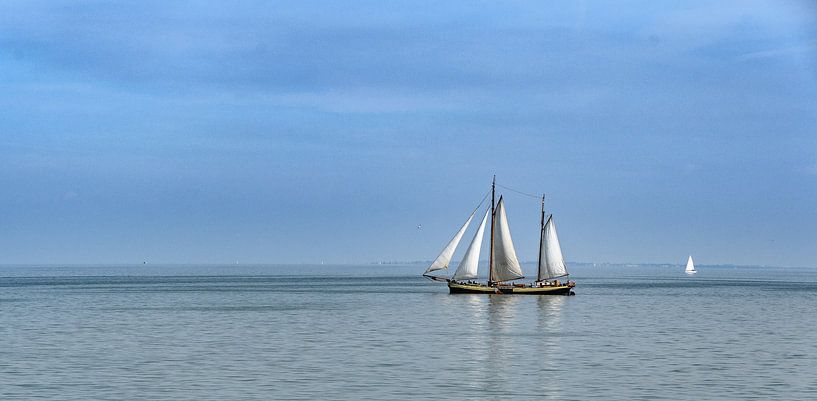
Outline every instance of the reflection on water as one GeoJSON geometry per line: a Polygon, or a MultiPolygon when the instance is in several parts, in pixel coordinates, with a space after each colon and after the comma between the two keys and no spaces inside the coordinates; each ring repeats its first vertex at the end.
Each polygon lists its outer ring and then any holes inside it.
{"type": "Polygon", "coordinates": [[[460,361],[457,368],[461,373],[460,384],[467,388],[474,389],[483,388],[488,378],[485,375],[485,368],[489,361],[489,356],[485,351],[487,347],[485,337],[481,334],[486,331],[488,325],[486,308],[487,304],[487,298],[479,294],[454,294],[447,297],[453,302],[457,303],[462,312],[462,319],[451,323],[461,326],[463,335],[459,338],[458,350],[459,354],[454,357],[460,361]]]}
{"type": "Polygon", "coordinates": [[[551,341],[556,342],[552,345],[557,345],[562,331],[562,310],[568,298],[565,296],[555,296],[541,295],[536,297],[536,303],[538,314],[537,324],[538,332],[543,334],[543,338],[547,341],[551,341]]]}
{"type": "Polygon", "coordinates": [[[543,295],[537,297],[537,305],[540,312],[540,316],[546,316],[558,318],[561,314],[562,309],[567,299],[567,296],[553,296],[543,295]]]}
{"type": "Polygon", "coordinates": [[[485,383],[492,385],[494,389],[501,388],[502,384],[506,383],[516,374],[508,369],[510,365],[506,362],[522,356],[516,352],[517,348],[514,343],[515,339],[511,334],[515,331],[516,321],[516,306],[519,300],[518,296],[501,295],[487,295],[488,327],[487,337],[489,346],[488,353],[489,362],[484,373],[486,377],[485,383]]]}
{"type": "Polygon", "coordinates": [[[563,330],[561,316],[567,297],[560,296],[476,295],[471,302],[485,312],[487,323],[484,337],[487,338],[486,363],[479,366],[479,374],[483,392],[503,398],[509,396],[525,394],[530,391],[537,395],[554,394],[560,384],[553,379],[558,367],[553,357],[558,353],[563,330]],[[533,379],[523,387],[518,386],[519,377],[532,377],[533,379]]]}
{"type": "Polygon", "coordinates": [[[565,351],[560,349],[560,342],[562,338],[562,308],[569,297],[563,296],[547,296],[543,295],[537,297],[536,301],[538,314],[537,327],[538,341],[533,343],[537,345],[536,356],[536,363],[531,365],[536,369],[535,377],[541,378],[536,383],[542,394],[555,394],[563,384],[553,380],[558,373],[558,367],[555,361],[555,354],[565,351]]]}
{"type": "Polygon", "coordinates": [[[457,311],[458,317],[452,324],[459,328],[455,346],[448,350],[450,356],[455,359],[459,378],[457,384],[500,399],[527,394],[535,397],[547,394],[554,395],[563,384],[555,379],[559,373],[556,358],[559,352],[564,330],[562,316],[568,297],[542,295],[454,294],[439,297],[439,301],[445,309],[457,311]],[[518,382],[521,377],[532,377],[529,383],[521,388],[518,382]]]}
{"type": "Polygon", "coordinates": [[[511,330],[513,325],[516,314],[516,307],[521,297],[521,296],[493,294],[486,296],[488,305],[488,319],[492,333],[506,333],[511,330]]]}

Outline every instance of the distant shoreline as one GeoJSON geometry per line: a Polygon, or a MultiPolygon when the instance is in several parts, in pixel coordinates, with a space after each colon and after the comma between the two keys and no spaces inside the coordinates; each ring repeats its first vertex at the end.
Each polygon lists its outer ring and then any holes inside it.
{"type": "MultiPolygon", "coordinates": [[[[610,268],[633,267],[660,267],[674,268],[679,266],[683,267],[686,263],[622,263],[600,262],[567,262],[568,266],[585,267],[601,267],[610,268]]],[[[763,265],[720,264],[700,264],[696,263],[696,266],[711,268],[803,268],[807,269],[812,268],[817,268],[813,266],[785,266],[763,265]]],[[[373,262],[367,263],[371,265],[427,265],[433,262],[432,261],[393,261],[373,262]]],[[[532,265],[538,263],[535,261],[522,261],[521,265],[532,265]]],[[[489,263],[486,261],[480,261],[480,265],[489,263]]]]}

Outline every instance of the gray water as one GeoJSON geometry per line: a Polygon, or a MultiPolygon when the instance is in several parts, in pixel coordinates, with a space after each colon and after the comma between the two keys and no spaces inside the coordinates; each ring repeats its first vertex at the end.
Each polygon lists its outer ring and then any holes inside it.
{"type": "Polygon", "coordinates": [[[654,400],[747,399],[817,399],[817,270],[806,269],[701,267],[696,277],[686,277],[679,267],[573,268],[577,296],[448,295],[446,286],[419,278],[423,266],[125,266],[44,267],[0,266],[0,399],[104,400],[345,399],[490,399],[501,400],[556,399],[654,400]]]}

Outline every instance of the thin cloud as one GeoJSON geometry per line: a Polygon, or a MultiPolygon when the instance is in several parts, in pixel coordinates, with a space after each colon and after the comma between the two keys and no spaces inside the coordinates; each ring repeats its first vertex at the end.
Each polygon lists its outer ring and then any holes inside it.
{"type": "Polygon", "coordinates": [[[810,44],[812,45],[807,45],[792,47],[780,48],[746,53],[738,57],[742,60],[749,60],[797,56],[817,52],[817,44],[810,44]]]}

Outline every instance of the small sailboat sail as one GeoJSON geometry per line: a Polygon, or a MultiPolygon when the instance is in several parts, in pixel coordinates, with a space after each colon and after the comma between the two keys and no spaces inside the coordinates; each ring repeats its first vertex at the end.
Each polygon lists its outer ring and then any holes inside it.
{"type": "Polygon", "coordinates": [[[488,217],[490,212],[490,208],[488,208],[483,219],[474,236],[463,258],[452,277],[452,280],[469,280],[477,278],[479,256],[484,235],[484,231],[488,217]]]}
{"type": "Polygon", "coordinates": [[[551,214],[543,228],[543,232],[540,239],[540,254],[537,281],[544,281],[569,275],[568,274],[564,258],[561,249],[552,215],[551,214]]]}
{"type": "Polygon", "coordinates": [[[494,246],[494,251],[492,257],[492,268],[490,278],[490,282],[500,282],[514,280],[524,278],[513,244],[505,210],[504,201],[500,196],[495,212],[495,223],[493,228],[494,246]]]}
{"type": "Polygon", "coordinates": [[[694,274],[698,272],[695,269],[692,257],[690,255],[687,262],[685,270],[685,273],[690,274],[694,274]]]}
{"type": "Polygon", "coordinates": [[[464,224],[438,256],[427,269],[424,273],[424,276],[431,272],[442,269],[447,269],[451,259],[461,239],[473,218],[476,212],[476,209],[468,218],[464,224]]]}

